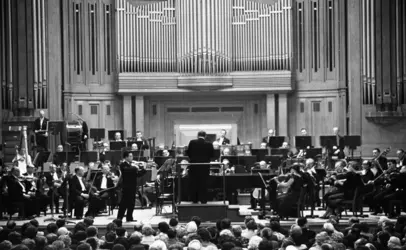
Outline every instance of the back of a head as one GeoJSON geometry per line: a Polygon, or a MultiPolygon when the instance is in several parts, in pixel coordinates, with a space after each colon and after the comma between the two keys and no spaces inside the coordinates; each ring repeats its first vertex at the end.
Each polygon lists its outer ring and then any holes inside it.
{"type": "Polygon", "coordinates": [[[325,243],[321,245],[321,250],[334,250],[333,246],[332,245],[328,243],[325,243]]]}
{"type": "Polygon", "coordinates": [[[46,230],[48,234],[51,233],[52,233],[56,234],[58,229],[58,225],[57,227],[56,223],[49,223],[47,226],[46,230]]]}
{"type": "Polygon", "coordinates": [[[247,229],[250,230],[256,230],[258,227],[256,222],[254,221],[249,221],[246,225],[247,229]]]}
{"type": "Polygon", "coordinates": [[[170,245],[168,249],[169,250],[183,250],[183,245],[180,243],[176,243],[171,245],[170,245]]]}
{"type": "Polygon", "coordinates": [[[231,220],[227,218],[225,218],[221,220],[221,229],[230,229],[231,227],[231,220]]]}
{"type": "Polygon", "coordinates": [[[86,243],[84,243],[80,244],[79,246],[77,246],[76,250],[92,250],[91,246],[90,245],[86,243]]]}
{"type": "Polygon", "coordinates": [[[236,245],[232,242],[224,242],[222,245],[221,250],[230,250],[234,248],[235,246],[236,245]]]}
{"type": "Polygon", "coordinates": [[[126,250],[124,246],[120,244],[115,244],[112,248],[112,250],[126,250]]]}
{"type": "Polygon", "coordinates": [[[273,245],[271,241],[267,240],[262,240],[258,246],[258,250],[271,250],[273,249],[273,245]]]}
{"type": "Polygon", "coordinates": [[[64,242],[60,240],[57,240],[53,242],[52,245],[56,247],[55,248],[58,250],[61,250],[65,248],[65,246],[64,242]]]}
{"type": "Polygon", "coordinates": [[[90,216],[86,217],[85,217],[83,221],[87,226],[92,226],[94,222],[94,218],[90,216]]]}
{"type": "Polygon", "coordinates": [[[58,228],[63,227],[65,226],[66,222],[64,219],[58,219],[56,222],[56,224],[58,228]]]}
{"type": "Polygon", "coordinates": [[[7,228],[11,230],[15,229],[16,225],[16,222],[13,220],[9,220],[6,225],[6,229],[7,228]]]}
{"type": "Polygon", "coordinates": [[[164,222],[159,222],[158,224],[158,228],[160,232],[165,233],[167,233],[169,228],[169,227],[168,223],[164,222]]]}
{"type": "Polygon", "coordinates": [[[20,233],[16,232],[11,232],[8,236],[8,240],[14,245],[16,245],[21,244],[22,238],[20,233]]]}
{"type": "Polygon", "coordinates": [[[30,249],[26,246],[21,244],[16,246],[12,249],[15,250],[28,250],[30,249]]]}
{"type": "Polygon", "coordinates": [[[176,238],[176,230],[172,228],[169,228],[167,232],[168,237],[169,239],[173,239],[176,238]]]}
{"type": "Polygon", "coordinates": [[[113,222],[114,223],[118,226],[116,227],[122,227],[122,223],[123,223],[121,219],[114,219],[113,222]]]}
{"type": "Polygon", "coordinates": [[[93,250],[97,250],[99,248],[98,241],[94,238],[90,238],[86,240],[86,243],[90,245],[92,249],[93,250]]]}
{"type": "Polygon", "coordinates": [[[301,217],[297,219],[297,225],[301,227],[304,227],[307,223],[307,219],[305,217],[301,217]]]}
{"type": "Polygon", "coordinates": [[[12,243],[10,241],[6,240],[5,240],[1,242],[0,243],[0,250],[11,250],[12,246],[12,243]]]}
{"type": "Polygon", "coordinates": [[[169,225],[172,227],[176,227],[178,224],[178,220],[175,218],[171,218],[169,222],[169,225]]]}
{"type": "Polygon", "coordinates": [[[97,228],[93,226],[90,226],[86,229],[86,233],[87,237],[96,237],[98,233],[98,229],[97,228]]]}
{"type": "Polygon", "coordinates": [[[27,238],[34,239],[36,237],[38,230],[35,226],[31,225],[27,227],[24,231],[24,232],[23,236],[27,238]]]}
{"type": "Polygon", "coordinates": [[[28,247],[28,249],[33,250],[34,250],[34,249],[36,245],[34,240],[32,239],[27,238],[23,240],[22,243],[24,245],[28,247]]]}
{"type": "Polygon", "coordinates": [[[45,236],[38,236],[35,238],[35,242],[38,249],[42,249],[47,243],[47,240],[45,236]]]}
{"type": "Polygon", "coordinates": [[[195,222],[197,227],[200,227],[201,222],[201,218],[198,216],[194,216],[191,218],[192,219],[190,220],[195,222]]]}
{"type": "Polygon", "coordinates": [[[114,232],[107,232],[105,236],[106,241],[111,243],[112,241],[113,243],[116,238],[116,233],[114,232]]]}
{"type": "Polygon", "coordinates": [[[165,242],[161,240],[156,240],[150,245],[149,249],[152,250],[167,250],[167,248],[165,242]]]}
{"type": "Polygon", "coordinates": [[[204,131],[199,131],[197,136],[200,137],[201,137],[205,138],[206,136],[206,132],[204,131]]]}
{"type": "Polygon", "coordinates": [[[120,227],[116,229],[116,233],[118,237],[124,237],[125,235],[126,229],[122,227],[120,227]]]}

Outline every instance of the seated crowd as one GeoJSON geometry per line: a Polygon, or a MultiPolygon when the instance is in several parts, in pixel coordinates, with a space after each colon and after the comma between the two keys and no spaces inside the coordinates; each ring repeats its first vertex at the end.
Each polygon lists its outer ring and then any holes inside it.
{"type": "Polygon", "coordinates": [[[45,231],[39,230],[39,224],[37,220],[32,220],[17,228],[15,221],[9,221],[5,227],[0,229],[0,250],[8,250],[12,249],[19,250],[63,250],[67,249],[88,250],[104,249],[121,250],[184,250],[213,250],[217,249],[230,250],[248,249],[253,250],[269,250],[276,249],[287,250],[304,249],[319,250],[343,250],[347,249],[362,250],[398,250],[405,249],[406,216],[400,216],[395,223],[386,217],[380,217],[377,225],[371,229],[369,224],[360,221],[355,217],[350,218],[348,222],[340,225],[338,217],[332,216],[322,227],[313,232],[308,227],[306,218],[298,218],[288,231],[281,227],[277,216],[264,223],[258,223],[251,217],[247,217],[243,225],[233,225],[229,219],[224,219],[217,222],[215,226],[203,226],[199,217],[193,217],[190,222],[184,225],[180,225],[177,220],[173,218],[168,222],[160,222],[155,230],[149,224],[135,223],[132,231],[122,227],[122,221],[117,219],[106,225],[105,234],[101,235],[98,228],[93,225],[93,217],[86,217],[83,221],[76,224],[72,230],[68,230],[63,219],[55,222],[48,224],[45,231]]]}

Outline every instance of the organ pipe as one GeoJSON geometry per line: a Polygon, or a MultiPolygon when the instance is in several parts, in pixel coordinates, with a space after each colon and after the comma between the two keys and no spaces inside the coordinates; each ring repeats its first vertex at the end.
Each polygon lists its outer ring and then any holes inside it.
{"type": "Polygon", "coordinates": [[[1,90],[2,96],[1,95],[2,100],[2,108],[6,108],[7,106],[7,87],[6,80],[7,82],[6,73],[7,68],[6,65],[6,14],[5,1],[4,1],[0,3],[1,9],[1,15],[2,19],[1,24],[2,22],[1,33],[1,80],[0,78],[1,82],[2,92],[1,90]]]}
{"type": "Polygon", "coordinates": [[[120,68],[120,72],[178,72],[182,74],[196,74],[211,75],[228,73],[234,71],[286,70],[290,70],[291,61],[291,0],[280,0],[271,5],[242,0],[172,0],[136,7],[126,0],[116,0],[117,12],[118,46],[117,51],[120,68]]]}
{"type": "Polygon", "coordinates": [[[9,49],[9,56],[8,60],[9,70],[8,74],[9,78],[8,91],[8,96],[9,106],[11,109],[13,102],[13,80],[12,76],[13,72],[12,61],[13,56],[12,49],[12,35],[11,22],[12,24],[11,0],[9,0],[8,3],[8,25],[9,23],[8,30],[8,36],[9,40],[8,42],[9,46],[8,51],[9,49]]]}

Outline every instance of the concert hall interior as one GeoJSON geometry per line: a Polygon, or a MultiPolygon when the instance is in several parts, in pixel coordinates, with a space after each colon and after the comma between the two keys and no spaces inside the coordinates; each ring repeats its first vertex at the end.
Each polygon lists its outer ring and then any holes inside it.
{"type": "MultiPolygon", "coordinates": [[[[125,202],[128,197],[142,197],[139,205],[156,208],[156,214],[162,214],[168,199],[180,219],[210,209],[216,216],[231,214],[237,204],[257,209],[251,213],[261,217],[272,214],[292,218],[290,209],[293,205],[302,206],[303,174],[309,172],[314,178],[314,189],[303,195],[311,198],[311,207],[321,207],[325,217],[344,214],[345,205],[329,196],[335,182],[330,179],[344,171],[347,183],[357,181],[351,173],[362,178],[362,185],[368,187],[393,167],[402,179],[406,170],[406,2],[401,0],[84,0],[2,0],[0,4],[0,162],[3,184],[19,189],[18,183],[25,182],[21,200],[28,194],[27,185],[39,181],[32,189],[36,200],[26,204],[38,204],[24,215],[38,215],[51,203],[52,216],[57,213],[79,218],[88,215],[96,216],[104,210],[107,202],[117,217],[129,221],[137,220],[137,209],[132,217],[133,201],[125,202]],[[118,188],[125,190],[117,202],[113,196],[118,188]],[[289,173],[290,179],[274,181],[276,176],[289,173]],[[50,189],[40,194],[40,186],[46,182],[50,189]],[[69,214],[69,206],[74,206],[75,214],[69,214]],[[364,177],[371,168],[374,175],[364,177]],[[66,196],[71,196],[76,202],[71,203],[66,196]],[[4,181],[7,175],[12,181],[4,181]]],[[[359,197],[362,189],[354,184],[351,194],[342,193],[360,203],[366,214],[386,214],[393,217],[401,214],[398,195],[406,193],[405,186],[390,190],[395,206],[388,208],[384,198],[375,201],[376,189],[368,190],[364,199],[359,197]]],[[[12,201],[0,200],[2,213],[6,214],[12,201]]]]}

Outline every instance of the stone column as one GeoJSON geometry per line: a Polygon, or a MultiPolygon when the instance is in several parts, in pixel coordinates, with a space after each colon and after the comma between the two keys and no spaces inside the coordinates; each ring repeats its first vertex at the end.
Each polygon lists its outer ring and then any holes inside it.
{"type": "Polygon", "coordinates": [[[348,0],[347,10],[348,30],[347,36],[348,56],[347,60],[349,88],[349,99],[350,111],[349,109],[350,118],[349,133],[353,135],[362,135],[362,123],[363,117],[362,110],[361,67],[361,37],[362,33],[360,20],[361,14],[360,5],[361,1],[357,0],[348,0]]]}
{"type": "Polygon", "coordinates": [[[122,114],[123,120],[123,128],[125,132],[125,137],[123,138],[129,137],[133,137],[132,133],[133,129],[132,115],[132,96],[128,96],[127,95],[123,96],[123,116],[122,114]]]}
{"type": "Polygon", "coordinates": [[[266,134],[269,129],[274,129],[276,128],[275,109],[275,95],[273,94],[267,94],[266,99],[266,113],[267,129],[266,134]]]}
{"type": "Polygon", "coordinates": [[[145,129],[144,126],[144,96],[136,96],[135,99],[135,122],[136,130],[139,130],[143,132],[143,134],[145,129]]]}
{"type": "Polygon", "coordinates": [[[288,103],[287,94],[285,93],[283,94],[279,94],[278,102],[279,100],[278,107],[278,125],[277,134],[280,136],[287,136],[288,134],[288,103]]]}

